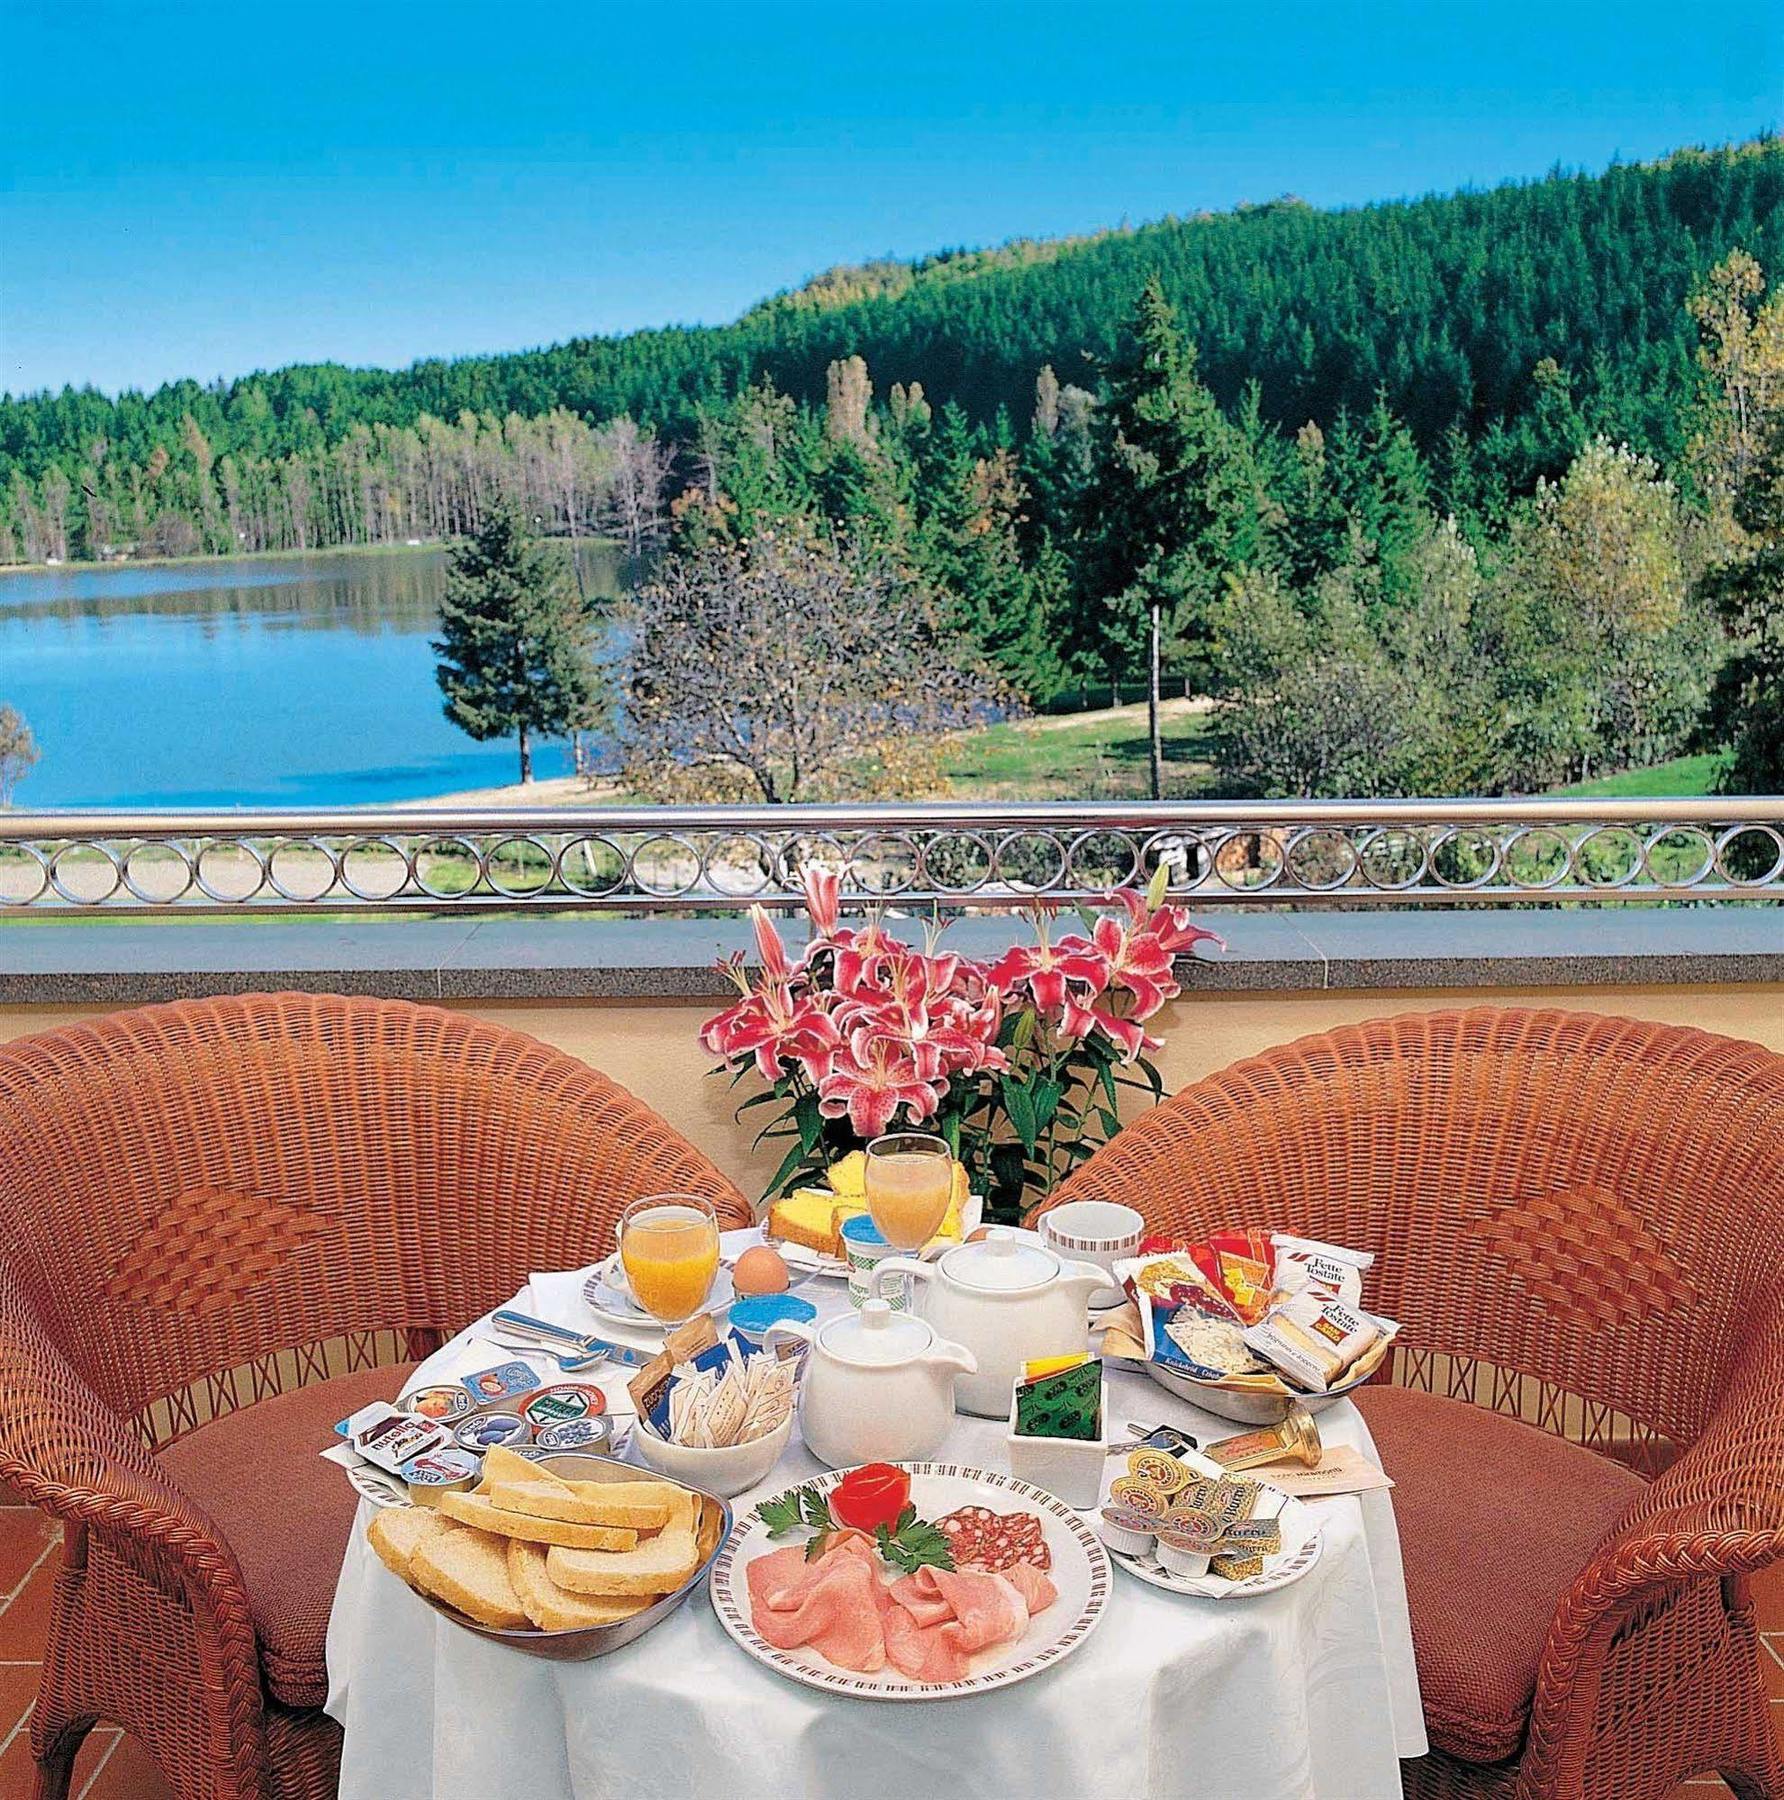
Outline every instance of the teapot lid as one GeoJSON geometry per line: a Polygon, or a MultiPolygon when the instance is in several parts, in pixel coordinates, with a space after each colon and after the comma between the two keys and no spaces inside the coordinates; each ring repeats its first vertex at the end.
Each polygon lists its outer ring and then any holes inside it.
{"type": "Polygon", "coordinates": [[[1040,1245],[1005,1228],[992,1228],[979,1241],[962,1244],[944,1253],[939,1266],[950,1279],[961,1286],[981,1292],[1015,1292],[1041,1287],[1058,1275],[1061,1265],[1058,1258],[1040,1245]]]}
{"type": "Polygon", "coordinates": [[[896,1312],[885,1298],[866,1299],[858,1311],[829,1321],[818,1333],[818,1343],[826,1353],[858,1366],[880,1367],[902,1365],[930,1350],[935,1334],[927,1323],[905,1312],[896,1312]]]}

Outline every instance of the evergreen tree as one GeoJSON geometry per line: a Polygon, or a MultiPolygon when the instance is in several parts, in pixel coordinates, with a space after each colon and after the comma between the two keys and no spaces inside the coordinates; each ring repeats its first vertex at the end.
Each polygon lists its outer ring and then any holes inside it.
{"type": "Polygon", "coordinates": [[[521,515],[509,505],[493,506],[476,535],[453,549],[441,612],[441,637],[433,643],[447,717],[478,742],[517,734],[521,783],[532,780],[532,737],[595,728],[603,705],[592,656],[589,609],[550,552],[528,538],[521,515]]]}
{"type": "Polygon", "coordinates": [[[1411,434],[1379,394],[1359,437],[1349,510],[1363,540],[1372,546],[1381,568],[1381,604],[1389,607],[1404,606],[1412,596],[1409,564],[1415,549],[1424,539],[1430,527],[1430,485],[1424,461],[1411,434]]]}
{"type": "Polygon", "coordinates": [[[1211,636],[1211,612],[1230,564],[1250,495],[1229,428],[1213,396],[1196,376],[1196,354],[1178,330],[1173,309],[1156,274],[1145,284],[1118,355],[1107,364],[1098,476],[1092,488],[1097,518],[1086,529],[1085,587],[1109,668],[1127,667],[1143,648],[1148,674],[1151,786],[1154,797],[1162,796],[1162,743],[1159,716],[1160,669],[1165,634],[1172,630],[1195,651],[1204,650],[1211,636]]]}
{"type": "Polygon", "coordinates": [[[920,561],[945,598],[947,621],[971,641],[1024,699],[1048,698],[1059,688],[1061,667],[1049,639],[1037,580],[1024,561],[1018,534],[1025,495],[1015,456],[1005,447],[982,454],[978,436],[960,408],[950,403],[940,419],[938,477],[919,528],[920,561]]]}

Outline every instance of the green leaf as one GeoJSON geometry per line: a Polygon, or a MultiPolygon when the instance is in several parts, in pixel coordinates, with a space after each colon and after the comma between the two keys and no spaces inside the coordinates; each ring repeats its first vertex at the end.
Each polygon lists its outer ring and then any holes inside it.
{"type": "Polygon", "coordinates": [[[1113,1063],[1105,1061],[1101,1067],[1100,1076],[1109,1107],[1119,1111],[1119,1097],[1117,1091],[1113,1063]]]}
{"type": "Polygon", "coordinates": [[[1011,1123],[1025,1151],[1033,1152],[1038,1136],[1034,1100],[1027,1086],[1012,1076],[1004,1075],[1001,1084],[1003,1101],[1011,1123]]]}
{"type": "Polygon", "coordinates": [[[741,1117],[742,1112],[780,1100],[784,1097],[770,1089],[741,1102],[736,1109],[736,1116],[741,1117]]]}
{"type": "Polygon", "coordinates": [[[774,1499],[762,1502],[756,1507],[756,1513],[767,1528],[771,1537],[780,1536],[802,1524],[802,1496],[806,1490],[795,1489],[774,1499]]]}
{"type": "Polygon", "coordinates": [[[1121,1132],[1122,1126],[1118,1113],[1102,1107],[1099,1112],[1105,1135],[1105,1141],[1121,1132]]]}
{"type": "Polygon", "coordinates": [[[799,1131],[803,1150],[808,1153],[816,1148],[822,1136],[824,1122],[816,1093],[809,1090],[800,1095],[793,1109],[795,1121],[799,1131]]]}
{"type": "Polygon", "coordinates": [[[906,1574],[926,1565],[952,1571],[954,1563],[948,1540],[933,1524],[917,1520],[913,1508],[906,1506],[894,1530],[882,1524],[876,1531],[876,1546],[885,1560],[906,1574]]]}
{"type": "Polygon", "coordinates": [[[806,1146],[801,1141],[791,1147],[769,1183],[767,1190],[770,1194],[779,1194],[787,1182],[789,1176],[803,1164],[807,1154],[806,1146]]]}
{"type": "Polygon", "coordinates": [[[1034,1115],[1037,1133],[1045,1131],[1055,1118],[1063,1093],[1063,1084],[1053,1076],[1044,1074],[1037,1077],[1033,1085],[1034,1115]]]}

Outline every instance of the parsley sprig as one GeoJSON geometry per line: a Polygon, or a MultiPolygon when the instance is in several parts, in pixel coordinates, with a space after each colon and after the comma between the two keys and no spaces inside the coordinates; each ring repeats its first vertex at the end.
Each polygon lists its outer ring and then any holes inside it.
{"type": "Polygon", "coordinates": [[[876,1543],[882,1558],[907,1574],[927,1565],[952,1571],[954,1563],[948,1540],[934,1525],[917,1518],[914,1506],[907,1504],[893,1527],[882,1524],[876,1530],[876,1543]]]}
{"type": "MultiPolygon", "coordinates": [[[[925,1565],[951,1571],[955,1566],[947,1538],[932,1524],[918,1518],[914,1506],[907,1504],[893,1525],[880,1524],[873,1536],[880,1557],[902,1572],[910,1573],[925,1565]]],[[[804,1549],[808,1561],[822,1555],[832,1534],[842,1528],[831,1513],[827,1499],[814,1485],[792,1489],[775,1499],[760,1503],[755,1510],[773,1538],[803,1528],[815,1533],[804,1549]]]]}

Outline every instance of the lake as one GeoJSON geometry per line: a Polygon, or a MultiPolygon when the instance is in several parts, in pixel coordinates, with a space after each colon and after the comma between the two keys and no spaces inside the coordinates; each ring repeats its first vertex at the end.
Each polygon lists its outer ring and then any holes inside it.
{"type": "MultiPolygon", "coordinates": [[[[445,719],[430,646],[447,565],[444,550],[0,572],[0,700],[22,710],[39,744],[42,759],[13,795],[16,805],[356,805],[397,802],[517,780],[517,751],[512,741],[476,744],[445,719]]],[[[618,592],[618,558],[608,545],[582,548],[583,579],[592,593],[618,592]]],[[[534,772],[541,777],[570,773],[568,744],[544,743],[535,747],[534,772]]]]}

